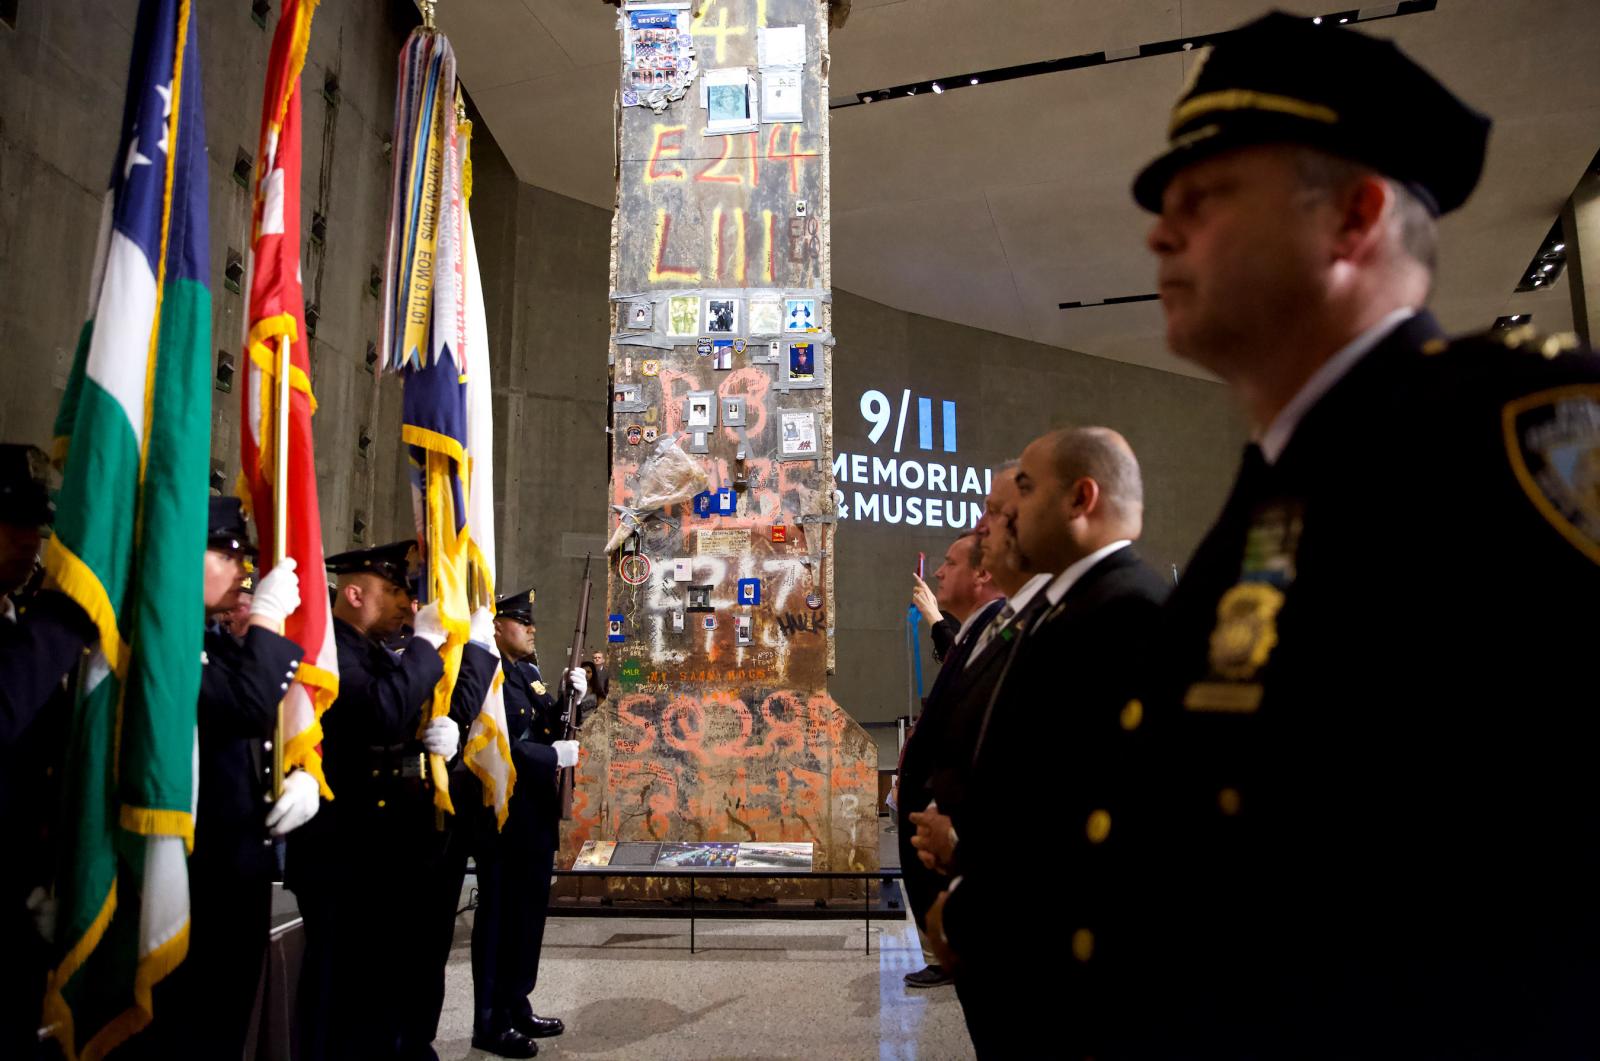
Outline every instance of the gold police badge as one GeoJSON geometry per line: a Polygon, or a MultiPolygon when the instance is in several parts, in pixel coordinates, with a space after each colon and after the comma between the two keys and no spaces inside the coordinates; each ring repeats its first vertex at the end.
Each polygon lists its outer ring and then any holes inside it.
{"type": "Polygon", "coordinates": [[[1504,436],[1510,463],[1517,480],[1538,512],[1579,551],[1600,564],[1600,384],[1580,384],[1540,392],[1509,402],[1503,409],[1504,436]]]}
{"type": "Polygon", "coordinates": [[[1184,707],[1193,711],[1253,712],[1259,707],[1263,688],[1254,680],[1267,661],[1278,640],[1276,617],[1284,601],[1284,593],[1276,586],[1264,581],[1245,581],[1234,586],[1223,595],[1217,607],[1217,622],[1209,641],[1209,664],[1213,680],[1192,683],[1185,695],[1184,707]]]}
{"type": "Polygon", "coordinates": [[[541,680],[536,680],[530,683],[530,687],[535,694],[541,696],[546,695],[547,690],[545,685],[541,680]]]}

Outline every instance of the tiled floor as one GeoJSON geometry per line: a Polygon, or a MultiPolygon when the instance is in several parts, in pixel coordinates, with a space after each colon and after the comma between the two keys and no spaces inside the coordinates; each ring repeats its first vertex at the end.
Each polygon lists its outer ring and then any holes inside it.
{"type": "MultiPolygon", "coordinates": [[[[908,990],[901,978],[924,964],[911,921],[872,921],[872,954],[865,956],[860,921],[698,921],[695,955],[690,953],[686,920],[553,917],[548,924],[534,1011],[566,1021],[565,1035],[541,1041],[540,1057],[703,1059],[734,1058],[953,1059],[973,1056],[953,987],[908,990]]],[[[444,1061],[492,1057],[471,1048],[470,917],[462,915],[448,971],[447,998],[436,1049],[444,1061]]],[[[883,865],[898,864],[893,833],[887,833],[883,865]]]]}

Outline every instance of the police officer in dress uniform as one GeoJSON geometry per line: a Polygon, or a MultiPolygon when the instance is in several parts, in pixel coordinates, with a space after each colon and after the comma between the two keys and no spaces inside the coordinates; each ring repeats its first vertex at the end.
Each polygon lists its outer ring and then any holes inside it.
{"type": "Polygon", "coordinates": [[[1082,870],[1062,894],[1078,974],[1066,985],[1086,1017],[1070,1030],[1094,1056],[1579,1056],[1600,1041],[1600,777],[1593,760],[1600,733],[1594,654],[1600,623],[1600,361],[1573,340],[1517,330],[1448,341],[1424,306],[1433,280],[1435,218],[1465,203],[1483,168],[1489,124],[1389,42],[1275,13],[1221,38],[1171,114],[1170,149],[1137,177],[1134,198],[1151,212],[1169,345],[1230,384],[1256,429],[1231,495],[1168,605],[1156,682],[1128,707],[1142,767],[1124,790],[1109,779],[1084,802],[1112,808],[1111,844],[1075,840],[1082,870]]]}
{"type": "Polygon", "coordinates": [[[299,1058],[383,1058],[433,1055],[426,1042],[415,1043],[416,1011],[425,1004],[434,979],[427,902],[448,833],[437,829],[426,756],[456,757],[462,728],[474,718],[492,673],[493,655],[471,643],[465,648],[449,715],[423,722],[445,665],[437,649],[447,640],[436,602],[415,611],[407,570],[414,543],[409,540],[328,557],[327,568],[339,579],[333,612],[340,671],[340,694],[323,717],[323,768],[335,798],[310,825],[290,836],[286,873],[305,922],[306,944],[297,1015],[299,1058]],[[416,632],[401,653],[382,644],[409,622],[416,632]]]}
{"type": "Polygon", "coordinates": [[[286,776],[278,800],[272,798],[273,745],[280,702],[294,678],[304,650],[279,632],[301,602],[295,560],[282,560],[256,584],[244,637],[237,641],[220,623],[236,608],[251,545],[240,500],[230,497],[211,497],[209,506],[208,544],[204,559],[205,630],[198,711],[199,783],[193,851],[188,861],[191,923],[189,949],[184,962],[155,988],[155,1021],[126,1046],[131,1057],[242,1057],[270,933],[272,883],[277,870],[273,841],[306,823],[317,812],[320,798],[316,778],[298,769],[286,776]]]}
{"type": "MultiPolygon", "coordinates": [[[[561,691],[548,689],[533,658],[536,631],[530,590],[498,598],[494,632],[500,652],[508,736],[517,777],[504,827],[497,831],[492,808],[476,811],[473,832],[478,892],[472,939],[474,998],[473,1046],[502,1057],[525,1058],[537,1055],[536,1039],[562,1034],[563,1021],[533,1015],[530,999],[536,984],[554,857],[559,839],[558,769],[577,764],[578,741],[560,739],[565,731],[561,691]]],[[[587,677],[580,668],[566,675],[578,701],[587,692],[587,677]]]]}
{"type": "Polygon", "coordinates": [[[87,615],[65,595],[48,589],[30,593],[42,539],[42,529],[53,523],[54,509],[49,496],[47,457],[36,446],[0,443],[0,828],[10,840],[5,857],[0,860],[0,953],[8,957],[0,963],[0,1056],[23,1058],[36,1056],[43,992],[50,959],[47,936],[52,931],[53,903],[46,895],[52,876],[51,832],[56,820],[56,766],[72,704],[65,680],[97,635],[87,615]]]}

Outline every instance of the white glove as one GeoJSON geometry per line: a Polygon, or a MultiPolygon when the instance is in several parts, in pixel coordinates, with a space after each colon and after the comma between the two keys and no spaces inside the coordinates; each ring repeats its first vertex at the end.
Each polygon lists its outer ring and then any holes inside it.
{"type": "Polygon", "coordinates": [[[26,907],[32,917],[35,929],[41,939],[47,943],[53,943],[55,938],[57,907],[57,900],[42,887],[36,886],[26,899],[26,907]]]}
{"type": "Polygon", "coordinates": [[[588,690],[587,676],[585,671],[581,668],[574,668],[565,673],[565,683],[573,692],[576,700],[582,701],[588,690]]]}
{"type": "Polygon", "coordinates": [[[479,644],[487,649],[495,644],[494,616],[493,610],[487,607],[481,607],[472,614],[469,640],[479,644]]]}
{"type": "Polygon", "coordinates": [[[283,780],[281,795],[273,804],[267,816],[266,823],[270,834],[275,837],[282,837],[303,825],[317,813],[320,805],[320,794],[319,787],[314,777],[304,770],[294,770],[283,780]]]}
{"type": "Polygon", "coordinates": [[[443,626],[438,602],[431,602],[417,611],[412,622],[415,637],[424,640],[437,650],[446,642],[446,633],[443,626]]]}
{"type": "Polygon", "coordinates": [[[579,742],[575,740],[559,740],[552,743],[551,747],[556,751],[558,768],[574,767],[578,764],[579,752],[579,742]]]}
{"type": "Polygon", "coordinates": [[[460,736],[459,727],[454,720],[446,716],[430,720],[423,732],[422,739],[423,745],[428,754],[441,756],[447,759],[453,758],[458,749],[460,736]]]}
{"type": "Polygon", "coordinates": [[[283,622],[299,608],[301,599],[296,568],[296,560],[292,557],[286,557],[258,581],[250,609],[251,618],[260,618],[281,629],[283,622]]]}

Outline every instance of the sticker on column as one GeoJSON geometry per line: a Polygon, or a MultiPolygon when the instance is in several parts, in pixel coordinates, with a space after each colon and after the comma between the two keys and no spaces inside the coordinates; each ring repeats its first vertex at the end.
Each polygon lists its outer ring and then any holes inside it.
{"type": "Polygon", "coordinates": [[[651,426],[644,428],[642,434],[644,444],[652,444],[656,442],[659,436],[659,431],[657,427],[651,426]]]}
{"type": "Polygon", "coordinates": [[[780,460],[814,459],[818,456],[817,433],[815,414],[810,411],[779,411],[780,433],[780,460]]]}
{"type": "Polygon", "coordinates": [[[745,606],[752,606],[761,604],[761,581],[757,578],[738,579],[737,587],[739,604],[745,606]]]}
{"type": "Polygon", "coordinates": [[[626,584],[633,586],[643,585],[649,579],[653,566],[652,561],[642,553],[634,553],[621,556],[618,562],[618,574],[626,584]]]}
{"type": "Polygon", "coordinates": [[[646,359],[641,362],[641,374],[645,377],[659,377],[660,363],[659,359],[646,359]]]}
{"type": "Polygon", "coordinates": [[[711,337],[730,337],[741,330],[739,326],[739,299],[708,297],[705,302],[705,314],[704,333],[711,337]]]}
{"type": "Polygon", "coordinates": [[[736,643],[740,645],[749,645],[753,643],[753,616],[735,616],[736,643]]]}
{"type": "Polygon", "coordinates": [[[695,295],[674,295],[669,298],[667,309],[667,336],[686,338],[696,336],[699,330],[700,308],[700,297],[695,295]]]}
{"type": "Polygon", "coordinates": [[[713,610],[711,602],[712,585],[707,584],[703,585],[690,585],[687,590],[687,601],[686,610],[694,612],[704,612],[713,610]]]}
{"type": "Polygon", "coordinates": [[[782,304],[776,299],[751,299],[748,305],[748,330],[749,335],[762,337],[780,335],[784,330],[782,304]]]}
{"type": "Polygon", "coordinates": [[[620,614],[613,614],[608,617],[608,632],[607,636],[608,642],[619,643],[624,641],[623,626],[626,617],[620,614]]]}
{"type": "Polygon", "coordinates": [[[653,303],[647,300],[637,300],[625,304],[625,327],[631,330],[650,330],[654,324],[654,308],[653,303]]]}
{"type": "Polygon", "coordinates": [[[627,428],[626,433],[626,439],[629,445],[639,445],[643,440],[643,429],[637,425],[632,425],[627,428]]]}
{"type": "Polygon", "coordinates": [[[692,582],[692,558],[677,558],[673,559],[672,577],[675,582],[692,582]]]}
{"type": "Polygon", "coordinates": [[[733,366],[733,357],[735,350],[735,341],[725,339],[713,340],[713,369],[723,371],[731,370],[733,366]]]}
{"type": "Polygon", "coordinates": [[[821,327],[816,298],[785,299],[784,329],[787,333],[816,331],[821,327]]]}
{"type": "Polygon", "coordinates": [[[671,632],[680,634],[684,632],[685,628],[685,614],[683,609],[679,608],[672,611],[670,615],[670,626],[671,632]]]}
{"type": "Polygon", "coordinates": [[[784,524],[779,523],[771,526],[770,531],[770,541],[773,543],[786,543],[787,539],[787,530],[784,524]]]}

